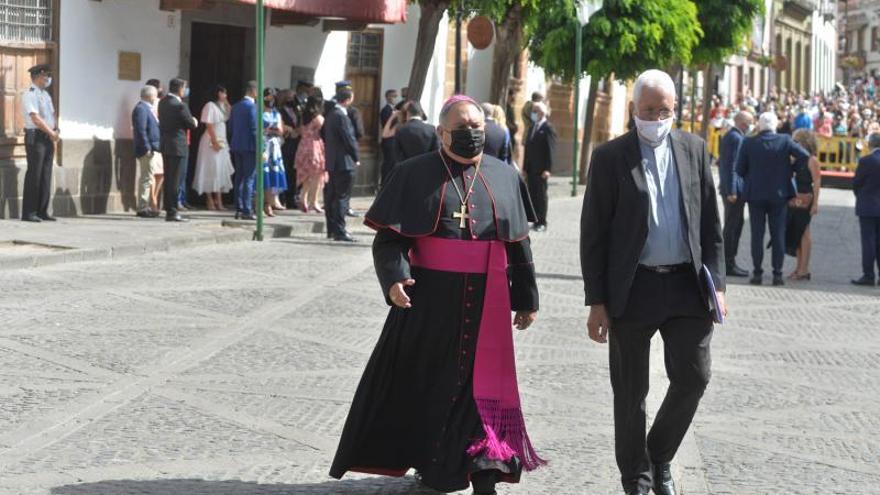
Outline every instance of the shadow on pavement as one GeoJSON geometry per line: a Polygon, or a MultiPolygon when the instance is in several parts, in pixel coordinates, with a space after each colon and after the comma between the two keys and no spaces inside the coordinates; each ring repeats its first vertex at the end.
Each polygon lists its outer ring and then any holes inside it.
{"type": "Polygon", "coordinates": [[[376,495],[428,495],[440,493],[418,486],[412,477],[398,478],[375,478],[317,483],[291,484],[265,484],[235,480],[223,481],[212,481],[196,479],[126,480],[109,480],[56,487],[51,489],[51,495],[237,495],[376,495]]]}

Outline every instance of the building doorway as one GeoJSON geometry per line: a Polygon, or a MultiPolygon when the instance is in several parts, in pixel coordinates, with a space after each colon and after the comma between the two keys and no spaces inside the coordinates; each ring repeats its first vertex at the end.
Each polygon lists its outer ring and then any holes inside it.
{"type": "Polygon", "coordinates": [[[380,131],[378,115],[380,106],[380,95],[381,67],[383,48],[383,32],[378,30],[368,30],[361,32],[351,32],[348,47],[346,73],[346,79],[352,83],[354,94],[354,106],[358,108],[362,116],[364,124],[364,136],[360,143],[362,148],[375,152],[380,131]]]}
{"type": "MultiPolygon", "coordinates": [[[[209,101],[211,90],[219,83],[227,89],[230,102],[234,103],[243,97],[245,85],[250,74],[246,49],[248,37],[251,31],[244,27],[221,24],[193,22],[191,28],[190,63],[189,71],[190,95],[189,103],[191,111],[196,118],[200,117],[203,106],[209,101]]],[[[191,136],[189,163],[187,178],[188,197],[195,202],[201,203],[204,198],[195,198],[196,193],[190,189],[195,171],[199,142],[206,128],[201,123],[191,136]]]]}

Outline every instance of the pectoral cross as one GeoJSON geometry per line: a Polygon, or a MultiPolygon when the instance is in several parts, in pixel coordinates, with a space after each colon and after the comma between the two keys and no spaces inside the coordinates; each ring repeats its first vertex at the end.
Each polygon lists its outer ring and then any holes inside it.
{"type": "Polygon", "coordinates": [[[452,216],[455,219],[460,219],[460,228],[463,229],[467,227],[467,221],[470,217],[467,210],[467,206],[464,204],[462,204],[459,211],[453,213],[452,216]]]}

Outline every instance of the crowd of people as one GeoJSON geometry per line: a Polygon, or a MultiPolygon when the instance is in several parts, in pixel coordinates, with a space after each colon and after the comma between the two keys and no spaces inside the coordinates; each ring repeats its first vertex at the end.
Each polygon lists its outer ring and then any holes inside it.
{"type": "Polygon", "coordinates": [[[179,212],[192,208],[186,203],[190,133],[200,125],[205,128],[199,141],[191,188],[204,197],[208,210],[225,210],[222,194],[234,191],[235,219],[256,220],[256,208],[262,208],[268,217],[289,208],[299,208],[306,213],[322,213],[326,216],[328,237],[338,241],[354,241],[345,226],[345,216],[356,216],[349,204],[356,168],[359,164],[358,140],[363,136],[362,118],[353,106],[354,92],[349,81],[338,82],[334,99],[325,101],[321,89],[301,80],[294,90],[262,89],[264,111],[258,120],[256,99],[261,92],[254,81],[247,83],[244,97],[233,105],[229,100],[227,89],[220,85],[214,87],[198,118],[193,117],[185,100],[190,95],[187,81],[176,77],[170,81],[167,94],[158,80],[150,80],[141,90],[141,98],[132,111],[134,146],[139,168],[137,216],[149,218],[160,216],[159,198],[162,197],[166,220],[173,222],[187,221],[179,212]],[[262,162],[265,199],[262,205],[255,205],[255,184],[257,173],[257,131],[263,134],[262,162]]]}
{"type": "Polygon", "coordinates": [[[769,228],[773,285],[783,285],[782,267],[785,254],[797,257],[796,266],[787,278],[796,281],[810,281],[811,219],[818,213],[822,179],[818,139],[836,137],[860,138],[852,152],[859,160],[853,184],[857,200],[856,212],[860,220],[862,243],[863,275],[851,281],[857,285],[874,286],[876,278],[875,265],[880,266],[880,230],[876,227],[880,216],[880,172],[876,164],[880,154],[880,103],[877,92],[880,81],[873,77],[859,77],[848,88],[838,83],[834,91],[807,96],[771,91],[764,99],[757,99],[747,92],[732,105],[726,105],[719,96],[712,99],[711,124],[718,128],[729,128],[722,138],[719,157],[720,189],[724,206],[724,234],[728,276],[748,277],[750,273],[736,264],[739,240],[743,227],[745,206],[749,208],[753,267],[750,283],[762,283],[765,229],[769,228]],[[759,115],[757,129],[754,125],[755,115],[759,115]]]}

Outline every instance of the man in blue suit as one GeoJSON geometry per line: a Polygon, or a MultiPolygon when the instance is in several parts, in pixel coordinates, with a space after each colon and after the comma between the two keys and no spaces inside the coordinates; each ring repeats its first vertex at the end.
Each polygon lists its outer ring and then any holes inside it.
{"type": "Polygon", "coordinates": [[[232,107],[231,116],[232,136],[230,148],[236,163],[235,190],[236,219],[240,218],[255,220],[256,216],[253,210],[256,164],[257,110],[255,100],[257,93],[257,81],[248,81],[245,96],[232,107]]]}
{"type": "Polygon", "coordinates": [[[736,258],[740,239],[744,223],[744,214],[745,202],[742,195],[743,185],[742,178],[737,174],[735,169],[737,156],[745,136],[751,129],[754,119],[750,112],[741,111],[734,118],[734,127],[729,130],[721,140],[719,161],[720,183],[719,191],[721,195],[724,208],[724,227],[723,234],[726,259],[726,272],[728,276],[741,277],[748,277],[748,272],[736,265],[736,258]]]}
{"type": "Polygon", "coordinates": [[[326,169],[330,178],[324,190],[324,198],[327,229],[327,236],[335,241],[355,242],[346,229],[345,217],[349,206],[349,200],[355,175],[355,168],[360,165],[358,145],[354,127],[347,111],[353,100],[353,92],[349,89],[343,89],[337,92],[334,106],[326,114],[323,128],[326,153],[326,169]]]}
{"type": "Polygon", "coordinates": [[[759,118],[759,135],[746,138],[741,146],[737,160],[736,172],[744,179],[743,196],[749,206],[751,233],[751,247],[754,269],[750,284],[757,285],[762,284],[765,226],[769,223],[772,252],[773,286],[784,285],[782,270],[785,253],[785,228],[787,209],[787,201],[796,194],[793,178],[795,166],[807,166],[810,155],[788,135],[776,133],[778,118],[774,112],[764,112],[759,118]]]}
{"type": "Polygon", "coordinates": [[[875,263],[880,269],[880,134],[875,133],[869,136],[868,144],[872,151],[869,155],[860,158],[853,184],[853,189],[856,196],[856,214],[859,218],[861,233],[863,276],[851,283],[862,286],[875,286],[875,263]]]}

